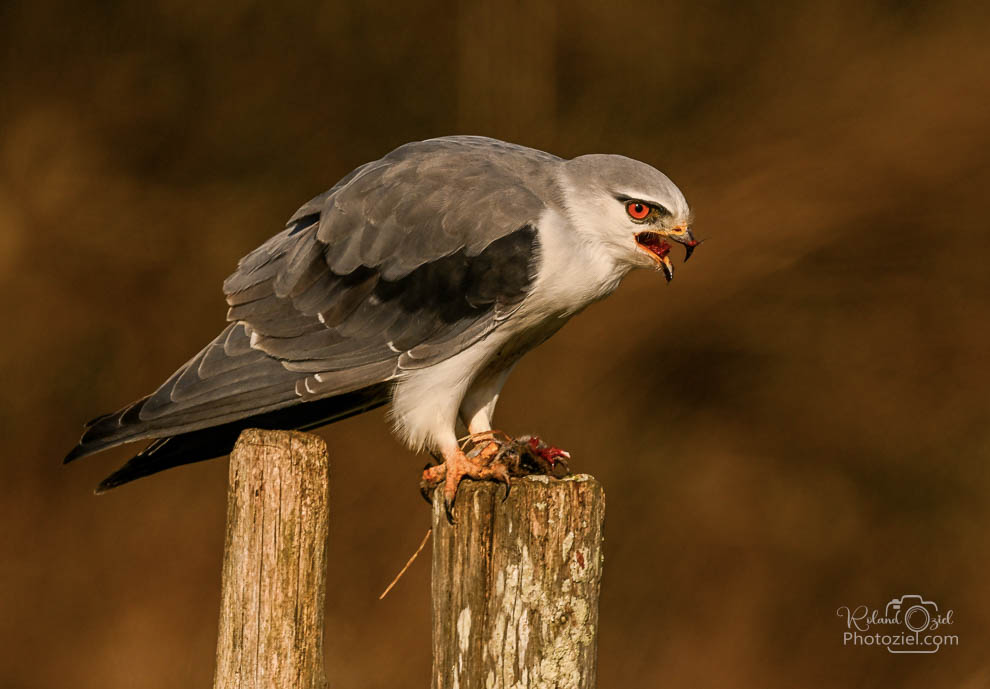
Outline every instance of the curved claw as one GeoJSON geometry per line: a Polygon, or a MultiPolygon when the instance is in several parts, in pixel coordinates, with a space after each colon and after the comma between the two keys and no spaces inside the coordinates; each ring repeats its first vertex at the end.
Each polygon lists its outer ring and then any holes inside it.
{"type": "MultiPolygon", "coordinates": [[[[425,478],[420,483],[420,492],[423,498],[428,504],[432,504],[430,485],[425,478]]],[[[424,474],[435,466],[428,463],[423,467],[424,474]]]]}
{"type": "Polygon", "coordinates": [[[426,468],[423,473],[422,489],[426,498],[427,491],[441,484],[443,488],[444,507],[448,522],[454,524],[454,509],[457,492],[462,479],[489,480],[504,484],[506,489],[503,501],[508,498],[510,491],[510,469],[503,461],[505,448],[493,441],[483,446],[470,448],[465,455],[463,447],[448,453],[443,464],[426,468]]]}
{"type": "Polygon", "coordinates": [[[511,483],[509,478],[507,474],[496,479],[497,481],[504,484],[505,488],[505,492],[502,500],[503,504],[508,498],[510,493],[511,487],[511,483]]]}

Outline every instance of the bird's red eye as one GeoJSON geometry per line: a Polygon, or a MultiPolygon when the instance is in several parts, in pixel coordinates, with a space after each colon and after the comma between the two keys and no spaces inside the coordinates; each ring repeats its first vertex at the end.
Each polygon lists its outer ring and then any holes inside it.
{"type": "Polygon", "coordinates": [[[626,208],[628,215],[635,220],[643,220],[650,214],[650,208],[648,205],[634,201],[627,203],[626,208]]]}

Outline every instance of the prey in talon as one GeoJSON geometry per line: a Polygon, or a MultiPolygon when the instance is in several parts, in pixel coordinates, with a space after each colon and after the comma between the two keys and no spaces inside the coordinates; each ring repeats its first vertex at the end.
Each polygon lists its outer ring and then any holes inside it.
{"type": "Polygon", "coordinates": [[[453,522],[453,507],[459,482],[464,478],[489,479],[505,484],[504,499],[508,497],[510,488],[510,478],[531,475],[567,476],[570,472],[567,462],[571,453],[544,442],[539,436],[529,435],[514,438],[500,431],[488,431],[462,437],[459,450],[463,458],[457,455],[439,464],[425,467],[421,482],[421,491],[426,501],[431,502],[436,486],[443,484],[444,488],[443,494],[448,521],[453,522]]]}

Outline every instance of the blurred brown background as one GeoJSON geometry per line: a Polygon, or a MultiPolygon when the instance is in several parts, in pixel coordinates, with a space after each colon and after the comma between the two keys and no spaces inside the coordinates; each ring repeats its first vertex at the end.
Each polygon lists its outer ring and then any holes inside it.
{"type": "MultiPolygon", "coordinates": [[[[95,499],[90,489],[135,448],[122,448],[66,468],[59,464],[87,419],[149,392],[220,329],[226,312],[219,286],[238,258],[276,231],[296,207],[354,167],[410,140],[452,133],[490,134],[561,154],[617,151],[667,171],[692,202],[704,246],[668,288],[657,274],[638,274],[521,363],[502,397],[498,422],[509,432],[538,432],[573,452],[575,466],[600,478],[608,493],[607,555],[601,615],[600,682],[602,687],[988,686],[990,613],[988,518],[990,279],[987,272],[990,169],[990,19],[985,3],[856,2],[832,3],[637,2],[533,4],[354,3],[62,2],[36,0],[0,4],[0,256],[3,489],[0,501],[0,688],[205,687],[211,682],[218,607],[227,461],[181,468],[95,499]],[[893,656],[881,648],[843,648],[837,606],[885,602],[915,592],[953,610],[961,645],[929,656],[893,656]]],[[[383,603],[376,597],[416,546],[430,520],[416,487],[423,462],[391,439],[380,411],[321,430],[331,446],[334,478],[327,654],[335,687],[424,687],[429,677],[428,557],[420,560],[383,603]]]]}

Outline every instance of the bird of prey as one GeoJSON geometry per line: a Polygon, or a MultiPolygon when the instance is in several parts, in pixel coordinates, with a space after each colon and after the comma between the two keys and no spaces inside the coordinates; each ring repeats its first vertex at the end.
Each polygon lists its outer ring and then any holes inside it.
{"type": "Polygon", "coordinates": [[[352,171],[326,192],[303,205],[280,232],[243,258],[223,286],[229,308],[227,327],[152,393],[115,412],[91,420],[66,462],[128,442],[152,439],[150,444],[100,484],[98,492],[171,467],[227,454],[244,427],[311,429],[389,403],[395,431],[410,449],[430,452],[442,462],[423,471],[427,485],[443,484],[448,511],[461,478],[508,480],[497,451],[507,440],[491,426],[500,391],[518,358],[556,332],[571,316],[613,292],[631,268],[653,267],[673,279],[669,240],[686,246],[685,261],[698,243],[690,231],[691,211],[681,192],[665,175],[648,165],[620,155],[585,155],[568,160],[537,150],[485,137],[453,136],[406,144],[352,171]],[[481,455],[468,456],[458,438],[465,432],[484,445],[481,455]]]}

